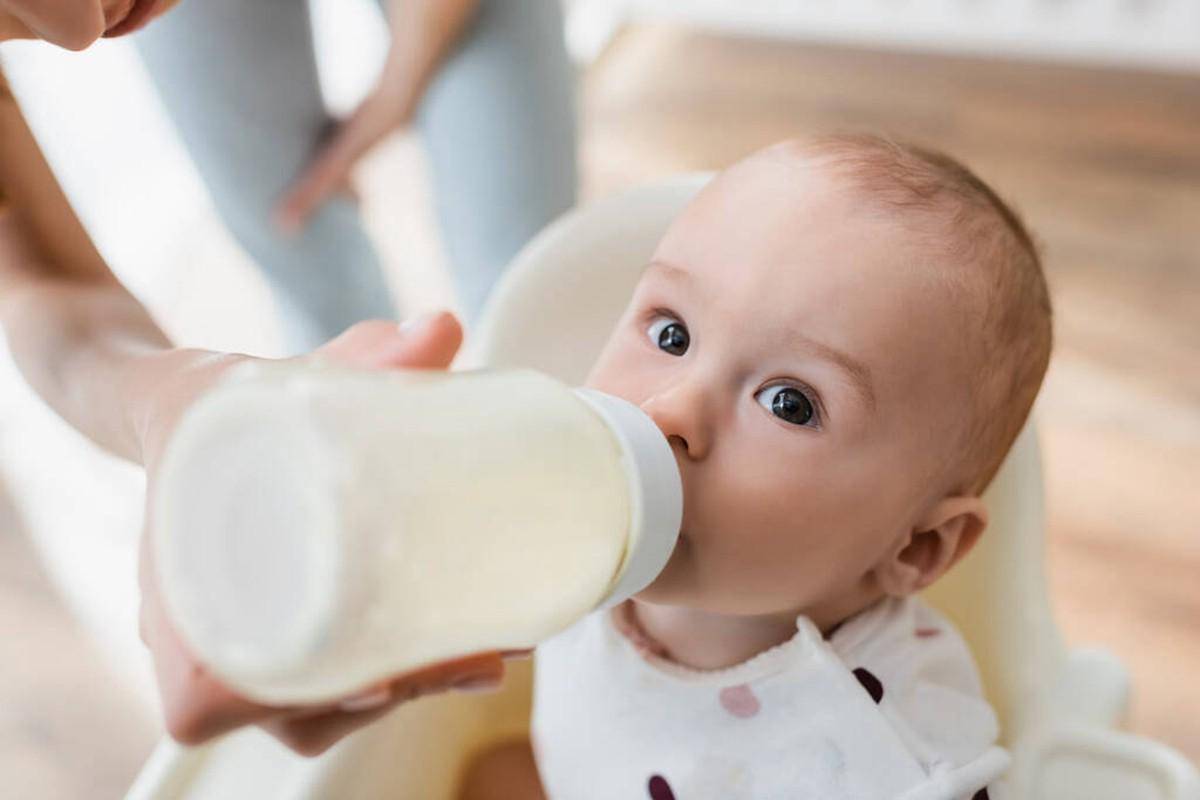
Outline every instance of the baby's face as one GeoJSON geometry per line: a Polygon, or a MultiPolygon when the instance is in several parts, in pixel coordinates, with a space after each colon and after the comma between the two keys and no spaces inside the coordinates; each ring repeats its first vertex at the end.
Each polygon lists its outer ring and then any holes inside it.
{"type": "Polygon", "coordinates": [[[681,540],[665,571],[639,598],[733,614],[803,613],[835,619],[871,586],[873,569],[947,488],[937,484],[952,434],[963,420],[960,399],[965,363],[955,341],[956,317],[929,251],[916,234],[872,211],[818,167],[768,152],[737,165],[717,178],[673,223],[589,377],[588,385],[638,403],[670,438],[681,471],[685,501],[681,540]]]}

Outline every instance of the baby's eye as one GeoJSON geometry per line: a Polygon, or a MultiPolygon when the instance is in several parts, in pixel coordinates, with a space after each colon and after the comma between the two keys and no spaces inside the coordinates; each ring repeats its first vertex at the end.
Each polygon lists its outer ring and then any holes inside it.
{"type": "Polygon", "coordinates": [[[657,316],[647,330],[647,336],[662,350],[676,356],[682,356],[687,351],[690,341],[690,337],[685,326],[677,320],[666,316],[657,316]]]}
{"type": "Polygon", "coordinates": [[[794,387],[785,385],[768,386],[756,393],[755,398],[759,404],[783,420],[796,425],[805,426],[815,421],[816,414],[814,405],[802,391],[794,387]]]}

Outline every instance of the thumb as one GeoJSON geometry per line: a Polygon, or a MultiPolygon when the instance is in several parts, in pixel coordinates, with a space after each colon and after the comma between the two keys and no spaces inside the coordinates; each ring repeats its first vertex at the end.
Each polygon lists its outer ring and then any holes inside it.
{"type": "Polygon", "coordinates": [[[315,354],[342,365],[371,369],[404,368],[429,369],[443,369],[449,366],[460,346],[463,338],[462,326],[450,312],[440,311],[411,319],[400,325],[380,320],[362,322],[352,326],[343,333],[317,350],[315,354]]]}

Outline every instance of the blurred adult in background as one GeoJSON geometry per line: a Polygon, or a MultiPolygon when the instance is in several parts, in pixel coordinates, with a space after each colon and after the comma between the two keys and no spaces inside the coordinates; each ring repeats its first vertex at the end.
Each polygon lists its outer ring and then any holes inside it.
{"type": "MultiPolygon", "coordinates": [[[[249,356],[176,348],[146,310],[114,276],[83,229],[49,169],[0,73],[0,320],[13,360],[32,387],[63,419],[106,450],[143,465],[152,488],[161,451],[179,417],[206,389],[249,356]]],[[[530,115],[535,111],[501,107],[521,89],[503,84],[522,72],[513,65],[541,61],[523,49],[562,51],[553,0],[492,0],[474,8],[441,0],[415,0],[402,6],[413,26],[396,45],[451,41],[455,18],[464,34],[462,50],[446,63],[442,78],[430,78],[436,59],[426,53],[426,70],[395,66],[408,57],[394,54],[375,94],[310,164],[300,135],[286,125],[279,128],[280,141],[241,141],[273,136],[249,121],[239,125],[196,136],[211,169],[230,176],[245,169],[245,196],[229,187],[228,206],[265,226],[277,199],[259,185],[271,178],[287,185],[286,167],[308,166],[278,210],[283,222],[301,228],[369,144],[414,111],[421,86],[431,85],[429,119],[444,119],[444,142],[431,141],[436,160],[447,159],[446,174],[465,169],[457,188],[477,194],[442,198],[453,219],[479,214],[477,237],[459,247],[494,246],[495,262],[477,276],[488,284],[505,262],[501,244],[514,249],[542,223],[514,212],[523,203],[520,169],[544,167],[556,152],[568,162],[552,178],[563,183],[555,203],[569,204],[575,174],[565,141],[560,151],[543,139],[526,142],[528,119],[493,129],[485,118],[501,114],[530,115]],[[519,14],[545,36],[539,45],[511,14],[519,14]],[[226,141],[237,167],[225,170],[220,141],[226,141]],[[274,162],[273,150],[290,150],[293,161],[274,162]],[[442,17],[453,4],[464,16],[442,17]],[[275,166],[260,173],[255,157],[275,166]],[[501,161],[484,174],[480,161],[501,161]],[[386,108],[403,108],[381,123],[386,108]]],[[[408,698],[431,692],[496,684],[503,673],[502,653],[483,653],[402,675],[343,701],[316,707],[267,707],[239,698],[213,679],[176,636],[159,602],[149,537],[142,535],[140,632],[152,655],[168,731],[184,742],[197,743],[242,725],[257,724],[300,753],[314,754],[408,698]]],[[[339,202],[317,214],[330,214],[329,232],[317,221],[304,238],[275,242],[278,270],[311,244],[329,261],[312,260],[312,273],[275,279],[294,305],[294,344],[376,310],[351,305],[379,301],[365,277],[355,278],[353,299],[328,300],[341,290],[339,245],[358,254],[379,270],[349,207],[339,202]]],[[[0,0],[0,38],[41,38],[69,49],[82,49],[101,36],[132,32],[175,4],[169,0],[0,0]]],[[[363,368],[447,367],[462,339],[462,330],[452,316],[441,312],[400,327],[384,321],[362,322],[318,348],[319,357],[363,368]]],[[[250,9],[279,8],[284,28],[287,13],[303,14],[303,0],[190,0],[189,8],[219,7],[234,15],[250,9]]],[[[207,71],[234,81],[225,64],[194,62],[189,84],[165,91],[183,116],[191,93],[203,95],[207,71]]],[[[237,90],[252,96],[251,84],[295,78],[286,68],[265,64],[237,76],[237,90]]],[[[195,37],[243,42],[250,23],[244,27],[193,31],[195,37]]],[[[251,119],[274,119],[277,113],[251,103],[243,109],[251,119]]],[[[310,144],[323,121],[318,108],[308,107],[310,144]]],[[[536,203],[550,215],[552,202],[538,190],[536,203]]],[[[571,121],[560,119],[559,135],[570,137],[571,121]]],[[[209,42],[215,59],[225,48],[218,42],[209,42]]],[[[267,36],[270,19],[257,20],[267,36]]]]}
{"type": "Polygon", "coordinates": [[[529,238],[574,203],[576,190],[575,129],[571,72],[564,45],[561,9],[558,0],[379,0],[389,18],[392,44],[378,83],[355,112],[337,125],[328,118],[319,89],[308,0],[189,0],[138,38],[137,45],[164,103],[229,229],[263,271],[282,311],[286,338],[293,349],[308,350],[362,318],[391,318],[395,312],[379,260],[346,187],[352,168],[365,152],[394,129],[412,123],[420,133],[429,157],[436,205],[448,257],[466,319],[474,319],[502,269],[529,238]]]}

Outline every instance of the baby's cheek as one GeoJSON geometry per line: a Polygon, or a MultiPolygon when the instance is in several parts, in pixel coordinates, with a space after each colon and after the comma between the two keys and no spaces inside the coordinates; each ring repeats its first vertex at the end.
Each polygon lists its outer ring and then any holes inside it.
{"type": "Polygon", "coordinates": [[[723,564],[717,566],[724,574],[723,580],[754,605],[746,612],[770,613],[805,607],[824,602],[855,582],[863,574],[857,553],[847,550],[836,532],[792,527],[781,524],[746,531],[737,540],[728,542],[723,564]]]}
{"type": "Polygon", "coordinates": [[[719,539],[696,544],[694,562],[688,565],[697,594],[702,597],[705,606],[713,610],[741,614],[770,613],[796,606],[798,596],[808,595],[804,561],[772,539],[747,529],[734,529],[720,535],[719,539]]]}

